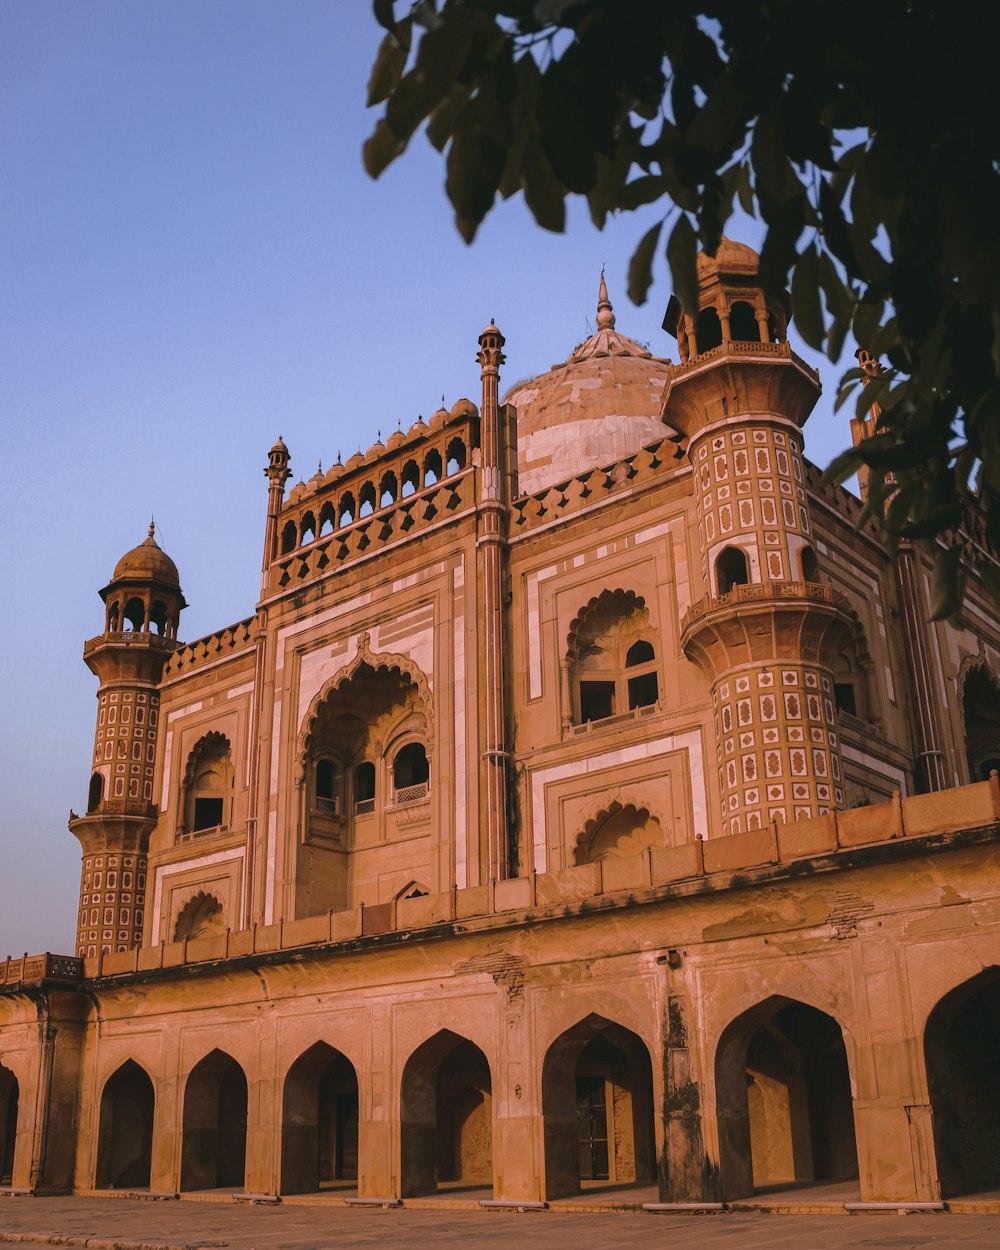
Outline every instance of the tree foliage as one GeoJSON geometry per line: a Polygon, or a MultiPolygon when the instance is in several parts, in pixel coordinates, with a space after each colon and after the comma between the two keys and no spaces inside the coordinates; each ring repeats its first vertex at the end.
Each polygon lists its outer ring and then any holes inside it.
{"type": "Polygon", "coordinates": [[[469,242],[496,201],[521,192],[540,226],[562,231],[567,196],[583,196],[598,228],[610,215],[657,205],[663,216],[639,241],[629,269],[629,295],[645,302],[657,257],[666,255],[676,292],[687,309],[698,308],[694,260],[698,245],[713,253],[736,202],[766,226],[760,270],[768,288],[790,287],[796,325],[804,340],[837,362],[848,334],[888,365],[868,386],[854,367],[841,378],[839,403],[853,397],[859,417],[880,405],[877,433],[830,465],[829,476],[841,481],[863,464],[870,470],[867,516],[876,517],[890,551],[903,539],[923,543],[937,558],[933,615],[949,616],[960,604],[966,574],[975,569],[1000,601],[1000,572],[990,553],[1000,552],[1000,215],[998,130],[994,121],[995,51],[978,15],[935,0],[768,0],[426,0],[404,5],[374,0],[375,16],[386,32],[369,79],[369,106],[385,105],[363,152],[367,170],[375,178],[401,154],[422,124],[433,147],[446,154],[447,190],[460,234],[469,242]]]}

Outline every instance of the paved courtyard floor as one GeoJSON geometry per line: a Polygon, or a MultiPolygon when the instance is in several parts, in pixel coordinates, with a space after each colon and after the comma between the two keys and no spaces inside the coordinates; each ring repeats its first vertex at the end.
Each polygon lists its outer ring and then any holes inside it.
{"type": "Polygon", "coordinates": [[[473,1241],[477,1247],[540,1250],[571,1245],[577,1250],[648,1250],[836,1250],[995,1250],[1000,1244],[1000,1214],[944,1214],[776,1215],[740,1212],[706,1215],[619,1214],[554,1211],[524,1212],[420,1208],[382,1210],[291,1205],[249,1207],[223,1203],[121,1199],[0,1197],[0,1244],[86,1246],[93,1250],[154,1250],[206,1247],[212,1250],[335,1250],[354,1247],[376,1247],[380,1250],[465,1250],[473,1241]]]}

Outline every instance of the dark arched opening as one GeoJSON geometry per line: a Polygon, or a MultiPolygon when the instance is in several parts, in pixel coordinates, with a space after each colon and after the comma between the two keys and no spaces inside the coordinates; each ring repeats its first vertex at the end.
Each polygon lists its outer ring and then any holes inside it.
{"type": "Polygon", "coordinates": [[[17,1079],[10,1070],[0,1065],[0,1185],[8,1186],[13,1184],[18,1120],[19,1098],[19,1087],[17,1079]]]}
{"type": "Polygon", "coordinates": [[[996,1062],[1000,1046],[1000,968],[992,966],[955,989],[939,1002],[928,1019],[924,1042],[927,1076],[933,1114],[934,1135],[942,1197],[1000,1189],[1000,1065],[996,1062]]]}
{"type": "Polygon", "coordinates": [[[363,814],[374,810],[376,779],[375,765],[370,761],[364,761],[355,768],[354,775],[354,800],[356,813],[363,814]]]}
{"type": "Polygon", "coordinates": [[[396,475],[392,471],[388,471],[382,477],[379,489],[379,507],[382,508],[390,506],[396,501],[398,490],[396,475]]]}
{"type": "Polygon", "coordinates": [[[363,518],[371,514],[375,509],[377,502],[375,488],[373,482],[366,482],[361,487],[359,493],[359,505],[358,514],[359,518],[363,518]]]}
{"type": "Polygon", "coordinates": [[[460,438],[455,438],[447,445],[445,470],[447,475],[452,475],[462,470],[466,464],[466,448],[464,443],[460,438]]]}
{"type": "Polygon", "coordinates": [[[297,527],[295,522],[290,520],[283,526],[282,535],[281,548],[282,554],[287,554],[295,549],[297,542],[297,527]]]}
{"type": "Polygon", "coordinates": [[[426,795],[429,781],[429,763],[424,745],[418,742],[412,742],[405,745],[397,752],[393,761],[393,790],[395,801],[406,802],[426,795]]]}
{"type": "Polygon", "coordinates": [[[316,526],[315,517],[312,511],[308,511],[303,516],[300,523],[300,528],[299,545],[304,546],[314,541],[316,534],[316,526]]]}
{"type": "Polygon", "coordinates": [[[358,1174],[358,1081],[354,1066],[343,1054],[324,1042],[319,1042],[308,1049],[289,1069],[284,1085],[281,1148],[281,1192],[289,1194],[308,1192],[331,1187],[355,1187],[358,1174]]]}
{"type": "Polygon", "coordinates": [[[125,632],[140,632],[143,628],[145,617],[145,608],[141,599],[134,597],[127,601],[123,610],[123,626],[125,632]]]}
{"type": "Polygon", "coordinates": [[[229,1055],[219,1050],[214,1050],[192,1070],[187,1080],[184,1097],[181,1178],[181,1190],[241,1189],[245,1182],[248,1093],[246,1077],[241,1066],[229,1055]]]}
{"type": "Polygon", "coordinates": [[[345,527],[350,525],[354,522],[355,516],[355,502],[353,494],[349,492],[342,497],[339,507],[339,527],[345,527]]]}
{"type": "Polygon", "coordinates": [[[323,506],[320,512],[319,523],[319,537],[325,537],[331,533],[335,527],[336,521],[333,505],[329,500],[323,506]]]}
{"type": "Polygon", "coordinates": [[[104,780],[103,775],[99,772],[95,772],[91,778],[88,794],[88,814],[97,811],[100,806],[103,795],[104,780]]]}
{"type": "Polygon", "coordinates": [[[542,1085],[545,1155],[545,1196],[547,1200],[578,1194],[582,1188],[652,1185],[656,1176],[652,1068],[648,1049],[638,1034],[600,1016],[591,1015],[558,1037],[549,1048],[543,1064],[542,1085]]]}
{"type": "Polygon", "coordinates": [[[800,558],[803,580],[807,582],[817,583],[820,579],[818,558],[813,547],[807,544],[802,547],[800,553],[800,558]]]}
{"type": "Polygon", "coordinates": [[[722,595],[730,592],[735,586],[749,584],[750,579],[747,558],[744,552],[736,547],[726,547],[720,554],[716,561],[716,577],[718,594],[722,595]]]}
{"type": "Polygon", "coordinates": [[[424,487],[437,483],[442,475],[442,458],[439,451],[433,449],[425,455],[424,464],[424,487]]]}
{"type": "Polygon", "coordinates": [[[492,1087],[489,1063],[479,1047],[449,1030],[442,1030],[415,1050],[407,1062],[403,1072],[401,1093],[401,1168],[402,1196],[411,1197],[434,1193],[442,1184],[452,1188],[493,1188],[492,1115],[492,1087]]]}
{"type": "Polygon", "coordinates": [[[812,1006],[775,997],[743,1014],[724,1031],[716,1055],[716,1092],[723,1199],[747,1197],[757,1191],[796,1185],[842,1181],[859,1177],[851,1087],[846,1049],[840,1025],[833,1018],[812,1006]]]}
{"type": "Polygon", "coordinates": [[[963,691],[963,709],[966,739],[966,747],[971,782],[987,780],[994,769],[1000,770],[1000,691],[990,672],[984,667],[978,667],[968,674],[963,691]]]}
{"type": "Polygon", "coordinates": [[[143,1068],[131,1060],[127,1060],[106,1082],[101,1099],[95,1187],[99,1189],[146,1188],[150,1185],[155,1097],[152,1081],[143,1068]]]}
{"type": "Polygon", "coordinates": [[[696,334],[699,354],[703,353],[719,346],[723,340],[721,323],[716,309],[709,307],[701,310],[697,319],[696,334]]]}
{"type": "Polygon", "coordinates": [[[760,341],[760,333],[754,310],[751,305],[743,301],[738,301],[732,304],[730,312],[730,334],[732,340],[741,341],[760,341]]]}
{"type": "Polygon", "coordinates": [[[420,489],[420,472],[419,467],[415,461],[411,459],[403,466],[401,477],[401,497],[406,498],[420,489]]]}

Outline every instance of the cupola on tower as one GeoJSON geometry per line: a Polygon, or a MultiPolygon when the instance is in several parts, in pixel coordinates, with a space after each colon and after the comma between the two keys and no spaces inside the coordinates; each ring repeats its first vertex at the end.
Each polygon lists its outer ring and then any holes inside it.
{"type": "Polygon", "coordinates": [[[146,540],[120,558],[109,583],[99,592],[105,604],[105,632],[84,644],[84,660],[99,679],[97,724],[86,815],[71,813],[70,828],[81,844],[83,855],[76,955],[89,958],[103,951],[122,951],[141,945],[144,914],[147,844],[159,811],[154,800],[155,758],[159,711],[159,685],[165,660],[176,646],[179,615],[185,605],[175,564],[156,543],[152,522],[146,540]]]}

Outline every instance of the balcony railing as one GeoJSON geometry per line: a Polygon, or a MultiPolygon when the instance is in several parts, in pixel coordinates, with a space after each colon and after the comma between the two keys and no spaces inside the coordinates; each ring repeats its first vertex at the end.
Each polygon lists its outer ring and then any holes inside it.
{"type": "Polygon", "coordinates": [[[396,804],[406,804],[418,801],[427,797],[429,793],[429,782],[422,782],[409,786],[400,788],[395,791],[394,800],[396,804]]]}
{"type": "Polygon", "coordinates": [[[796,599],[822,602],[849,612],[851,607],[846,597],[827,583],[796,581],[769,581],[761,583],[752,583],[735,586],[725,594],[705,597],[689,607],[682,620],[682,632],[698,619],[718,609],[782,599],[796,599]]]}
{"type": "Polygon", "coordinates": [[[171,651],[177,649],[181,644],[175,639],[162,635],[140,631],[113,631],[88,640],[84,645],[84,657],[100,647],[108,644],[129,646],[134,645],[156,650],[171,651]]]}
{"type": "Polygon", "coordinates": [[[659,703],[654,702],[622,713],[616,713],[606,717],[587,721],[581,724],[572,726],[571,732],[573,736],[583,735],[595,731],[601,730],[616,725],[621,725],[653,715],[659,711],[659,703]]]}
{"type": "Polygon", "coordinates": [[[365,815],[372,814],[375,809],[375,798],[357,800],[354,805],[354,810],[356,815],[365,815]]]}
{"type": "Polygon", "coordinates": [[[37,983],[47,979],[78,980],[83,977],[83,961],[73,957],[47,953],[14,959],[8,958],[0,964],[0,984],[37,983]]]}
{"type": "Polygon", "coordinates": [[[319,813],[325,815],[336,816],[340,816],[340,801],[339,796],[333,797],[316,796],[314,810],[319,813]]]}

